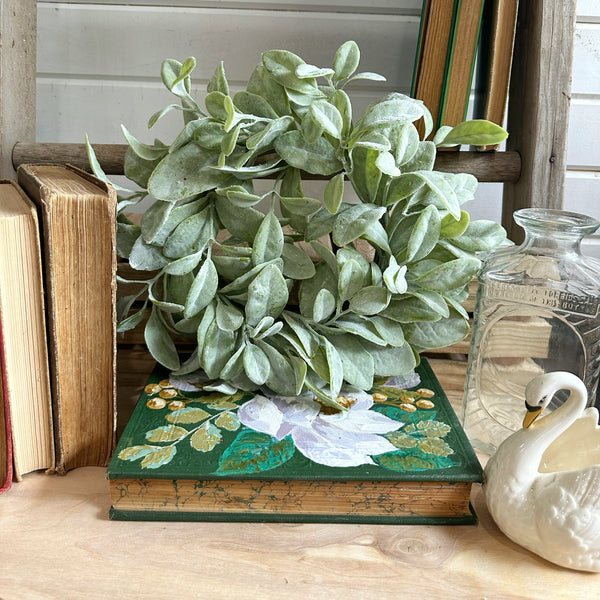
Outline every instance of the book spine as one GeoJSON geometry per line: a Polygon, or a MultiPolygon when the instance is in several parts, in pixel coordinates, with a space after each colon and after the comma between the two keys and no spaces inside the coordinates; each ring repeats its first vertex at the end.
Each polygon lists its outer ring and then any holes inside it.
{"type": "Polygon", "coordinates": [[[3,473],[4,477],[0,480],[0,493],[7,491],[11,487],[13,475],[13,458],[12,435],[11,421],[9,403],[7,392],[6,369],[6,363],[4,349],[2,327],[2,315],[0,310],[0,374],[1,372],[0,383],[1,387],[0,392],[0,402],[2,405],[0,409],[3,413],[3,425],[4,431],[0,433],[0,441],[5,444],[5,465],[3,469],[3,473]]]}

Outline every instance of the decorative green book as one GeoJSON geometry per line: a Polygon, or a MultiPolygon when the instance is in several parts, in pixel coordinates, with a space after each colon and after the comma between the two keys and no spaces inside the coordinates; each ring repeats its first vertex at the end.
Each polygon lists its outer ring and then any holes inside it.
{"type": "Polygon", "coordinates": [[[481,481],[482,469],[450,405],[428,363],[423,359],[417,370],[421,382],[409,389],[401,389],[393,378],[369,392],[349,392],[340,399],[349,409],[339,413],[321,405],[313,396],[285,397],[241,392],[231,395],[205,389],[211,383],[198,377],[187,380],[171,377],[160,367],[153,372],[124,431],[108,469],[112,505],[109,517],[122,520],[283,521],[376,523],[463,524],[476,522],[469,502],[472,483],[481,481]]]}

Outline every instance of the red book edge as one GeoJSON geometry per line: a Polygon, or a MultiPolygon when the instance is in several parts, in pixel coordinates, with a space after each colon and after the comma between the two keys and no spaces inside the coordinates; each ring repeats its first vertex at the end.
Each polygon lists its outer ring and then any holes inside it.
{"type": "Polygon", "coordinates": [[[0,390],[0,399],[3,406],[5,437],[4,443],[6,444],[6,476],[4,481],[0,481],[0,493],[7,491],[12,486],[13,470],[13,458],[12,431],[8,398],[7,391],[6,368],[2,330],[1,313],[0,316],[0,365],[2,390],[0,390]]]}

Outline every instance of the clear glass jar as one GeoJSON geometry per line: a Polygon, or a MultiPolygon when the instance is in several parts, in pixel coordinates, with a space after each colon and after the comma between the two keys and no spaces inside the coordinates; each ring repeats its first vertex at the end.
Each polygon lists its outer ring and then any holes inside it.
{"type": "MultiPolygon", "coordinates": [[[[487,258],[480,273],[462,415],[463,426],[474,447],[491,454],[506,437],[521,427],[525,411],[525,386],[535,375],[559,370],[573,372],[585,382],[590,397],[589,406],[594,404],[600,364],[600,263],[582,254],[580,248],[581,238],[596,231],[600,222],[587,216],[565,211],[532,208],[515,211],[514,219],[525,231],[525,239],[522,245],[501,248],[487,258]]],[[[558,393],[549,409],[559,405],[566,398],[558,393]]]]}

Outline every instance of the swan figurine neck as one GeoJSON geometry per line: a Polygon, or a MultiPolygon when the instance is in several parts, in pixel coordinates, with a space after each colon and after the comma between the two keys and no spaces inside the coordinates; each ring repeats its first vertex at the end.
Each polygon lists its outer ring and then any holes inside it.
{"type": "Polygon", "coordinates": [[[580,461],[566,455],[576,439],[579,445],[600,448],[600,430],[597,425],[598,413],[594,408],[586,409],[587,391],[582,381],[575,375],[565,372],[552,372],[535,377],[526,388],[526,415],[523,429],[513,434],[503,442],[485,468],[484,488],[487,505],[493,518],[501,530],[512,540],[545,558],[560,565],[581,570],[600,571],[600,464],[580,461]],[[566,401],[549,415],[539,419],[539,415],[547,406],[556,392],[566,388],[570,393],[566,401]],[[545,459],[555,445],[562,450],[562,466],[557,467],[545,459]]]}

